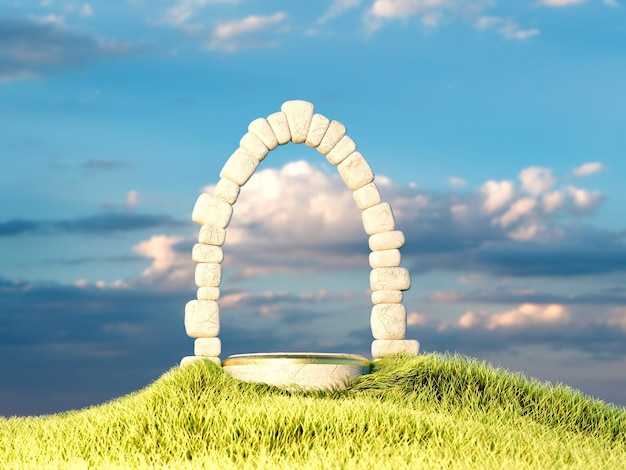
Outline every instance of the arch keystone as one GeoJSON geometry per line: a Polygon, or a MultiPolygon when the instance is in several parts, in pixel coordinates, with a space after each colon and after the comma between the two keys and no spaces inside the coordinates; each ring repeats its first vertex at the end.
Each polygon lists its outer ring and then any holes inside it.
{"type": "Polygon", "coordinates": [[[281,111],[285,113],[287,120],[291,136],[291,141],[296,144],[305,142],[311,125],[314,107],[312,103],[301,100],[291,100],[282,104],[281,111]]]}

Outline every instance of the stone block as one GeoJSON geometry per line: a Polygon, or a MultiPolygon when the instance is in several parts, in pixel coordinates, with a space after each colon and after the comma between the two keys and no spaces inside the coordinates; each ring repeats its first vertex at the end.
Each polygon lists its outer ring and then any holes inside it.
{"type": "Polygon", "coordinates": [[[209,194],[203,193],[198,198],[193,209],[192,216],[192,220],[197,224],[204,225],[208,225],[224,229],[229,223],[231,219],[233,211],[233,206],[209,194]]]}
{"type": "Polygon", "coordinates": [[[197,263],[195,270],[195,284],[199,287],[219,287],[221,280],[221,264],[213,263],[197,263]]]}
{"type": "Polygon", "coordinates": [[[396,290],[405,291],[409,289],[411,285],[410,275],[407,269],[403,267],[389,267],[385,268],[375,268],[370,271],[370,286],[373,291],[388,290],[396,290]]]}
{"type": "Polygon", "coordinates": [[[358,207],[362,211],[373,206],[381,203],[382,199],[376,184],[372,182],[363,186],[364,187],[359,188],[353,192],[353,197],[358,207]]]}
{"type": "Polygon", "coordinates": [[[288,122],[285,113],[281,111],[281,112],[274,113],[268,116],[267,120],[276,137],[278,144],[281,145],[287,144],[291,140],[291,136],[288,122]]]}
{"type": "Polygon", "coordinates": [[[393,231],[395,228],[395,220],[390,205],[387,203],[380,203],[362,211],[362,219],[365,232],[369,235],[372,235],[377,233],[393,231]]]}
{"type": "Polygon", "coordinates": [[[314,114],[311,123],[308,134],[304,143],[307,147],[315,148],[319,146],[329,126],[330,121],[327,117],[320,114],[314,114]]]}
{"type": "Polygon", "coordinates": [[[185,307],[185,315],[184,322],[187,335],[193,338],[208,338],[217,337],[220,329],[219,312],[219,307],[217,301],[203,300],[192,300],[187,303],[185,307]]]}
{"type": "Polygon", "coordinates": [[[419,352],[420,343],[416,340],[408,340],[405,339],[401,340],[373,340],[371,347],[372,359],[378,359],[399,353],[404,353],[417,356],[419,352]]]}
{"type": "Polygon", "coordinates": [[[400,265],[401,259],[401,255],[399,249],[391,249],[389,250],[384,250],[374,251],[370,253],[369,258],[370,267],[373,268],[392,267],[396,267],[400,265]]]}
{"type": "Polygon", "coordinates": [[[218,300],[220,296],[220,291],[219,287],[201,287],[197,289],[197,300],[218,300]]]}
{"type": "Polygon", "coordinates": [[[240,147],[246,151],[249,154],[260,161],[264,159],[268,153],[268,149],[261,139],[256,134],[252,132],[248,132],[241,138],[240,143],[240,147]]]}
{"type": "Polygon", "coordinates": [[[373,306],[371,313],[371,325],[373,337],[378,340],[400,340],[405,338],[406,332],[406,308],[401,304],[377,304],[373,306]]]}
{"type": "Polygon", "coordinates": [[[328,153],[326,157],[329,162],[334,165],[338,165],[343,161],[356,150],[356,144],[349,136],[345,135],[328,153]]]}
{"type": "Polygon", "coordinates": [[[180,366],[182,367],[186,366],[186,365],[194,363],[198,361],[210,361],[221,367],[221,359],[218,357],[193,356],[192,356],[186,356],[181,359],[180,366]]]}
{"type": "Polygon", "coordinates": [[[194,356],[214,357],[218,357],[221,353],[221,340],[216,337],[214,338],[199,338],[195,339],[194,344],[194,356]]]}
{"type": "Polygon", "coordinates": [[[370,166],[360,152],[354,152],[342,161],[342,162],[338,164],[337,169],[340,176],[346,185],[350,190],[354,191],[374,181],[374,174],[370,166]]]}
{"type": "Polygon", "coordinates": [[[251,122],[248,127],[248,131],[255,133],[269,150],[274,150],[278,146],[278,142],[275,134],[272,128],[268,122],[265,118],[258,118],[251,122]]]}
{"type": "Polygon", "coordinates": [[[398,249],[405,245],[405,237],[402,231],[395,230],[393,231],[384,232],[371,235],[368,242],[369,246],[372,251],[377,251],[394,249],[398,249]]]}
{"type": "Polygon", "coordinates": [[[403,297],[402,291],[396,290],[381,290],[377,291],[372,291],[371,298],[373,304],[382,304],[384,303],[389,304],[398,303],[402,303],[403,297]]]}
{"type": "Polygon", "coordinates": [[[281,111],[285,113],[288,123],[291,136],[291,141],[294,143],[302,143],[306,140],[312,120],[314,108],[313,104],[309,102],[301,100],[291,100],[282,104],[281,111]]]}
{"type": "Polygon", "coordinates": [[[199,234],[198,241],[203,244],[213,245],[217,246],[221,246],[224,244],[226,232],[223,228],[220,228],[209,225],[203,225],[200,229],[199,234]]]}
{"type": "Polygon", "coordinates": [[[219,175],[222,178],[227,178],[235,182],[240,186],[244,185],[254,173],[259,164],[259,160],[251,155],[241,148],[238,148],[229,158],[224,165],[219,175]]]}
{"type": "Polygon", "coordinates": [[[215,193],[216,198],[225,202],[232,205],[237,201],[238,196],[240,192],[240,186],[233,181],[227,178],[221,178],[218,182],[216,186],[215,193]]]}
{"type": "Polygon", "coordinates": [[[192,251],[192,260],[197,263],[221,263],[224,257],[223,250],[220,246],[210,245],[198,243],[193,246],[192,251]]]}
{"type": "Polygon", "coordinates": [[[346,134],[346,128],[343,124],[338,121],[332,121],[329,125],[327,130],[317,148],[320,153],[327,155],[337,144],[346,134]]]}

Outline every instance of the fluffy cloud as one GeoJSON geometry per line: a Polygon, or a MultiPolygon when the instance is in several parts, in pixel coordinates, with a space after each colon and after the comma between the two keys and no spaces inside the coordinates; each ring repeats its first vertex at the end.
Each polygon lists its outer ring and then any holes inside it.
{"type": "Polygon", "coordinates": [[[539,167],[529,167],[520,172],[519,177],[522,184],[522,189],[526,192],[534,196],[541,194],[553,187],[556,183],[556,179],[553,174],[551,169],[539,167]]]}
{"type": "Polygon", "coordinates": [[[176,236],[156,235],[148,239],[137,244],[133,247],[133,251],[141,256],[152,260],[152,265],[143,272],[139,283],[162,289],[181,289],[189,286],[190,282],[193,278],[193,272],[194,266],[189,253],[182,253],[174,248],[176,245],[183,242],[184,238],[176,236]]]}
{"type": "Polygon", "coordinates": [[[594,190],[586,190],[574,187],[573,185],[569,185],[566,189],[572,200],[573,204],[573,210],[578,213],[593,213],[602,201],[603,201],[604,197],[600,191],[594,190]]]}
{"type": "Polygon", "coordinates": [[[476,28],[480,30],[494,29],[502,36],[507,39],[520,40],[525,40],[537,35],[541,32],[537,28],[525,29],[521,28],[517,23],[510,18],[504,18],[496,16],[482,16],[474,23],[476,28]]]}
{"type": "Polygon", "coordinates": [[[588,1],[586,0],[539,0],[538,4],[550,7],[564,7],[572,5],[585,3],[588,1]]]}
{"type": "Polygon", "coordinates": [[[484,211],[490,214],[499,210],[506,206],[513,198],[515,191],[514,182],[506,180],[498,182],[491,180],[485,183],[480,189],[480,191],[484,196],[484,200],[482,204],[484,211]]]}
{"type": "Polygon", "coordinates": [[[279,27],[287,18],[286,14],[282,12],[278,12],[271,15],[265,16],[258,16],[252,15],[238,21],[225,22],[218,24],[209,40],[206,44],[206,48],[210,50],[220,49],[221,50],[233,51],[242,48],[275,46],[274,42],[263,41],[259,40],[258,35],[268,30],[275,31],[284,31],[284,28],[279,27]],[[253,36],[254,40],[250,39],[253,36]]]}
{"type": "Polygon", "coordinates": [[[0,18],[0,29],[3,41],[13,46],[0,48],[0,82],[36,77],[47,72],[69,67],[73,67],[98,60],[129,53],[131,47],[125,43],[117,42],[76,32],[64,27],[62,18],[54,15],[49,15],[41,18],[17,19],[0,18]]]}
{"type": "Polygon", "coordinates": [[[361,0],[334,0],[326,12],[317,21],[318,24],[323,24],[336,17],[339,16],[348,10],[356,7],[360,5],[361,0]]]}

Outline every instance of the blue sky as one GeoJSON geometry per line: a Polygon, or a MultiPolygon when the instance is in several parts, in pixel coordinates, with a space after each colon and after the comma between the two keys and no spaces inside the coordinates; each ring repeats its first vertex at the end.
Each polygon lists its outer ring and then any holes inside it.
{"type": "MultiPolygon", "coordinates": [[[[140,389],[194,350],[183,328],[183,305],[195,295],[191,249],[199,229],[190,220],[196,197],[216,184],[220,170],[253,120],[278,111],[285,100],[302,99],[314,102],[317,112],[343,123],[376,174],[376,182],[408,240],[401,254],[414,282],[404,301],[408,314],[408,337],[420,340],[423,351],[459,352],[544,380],[564,383],[609,402],[626,407],[626,227],[624,221],[626,158],[624,127],[626,63],[626,4],[618,0],[545,0],[501,2],[485,0],[339,0],[326,2],[170,0],[89,1],[5,1],[0,4],[0,401],[0,415],[40,414],[88,406],[140,389]]],[[[292,144],[273,150],[242,189],[226,239],[221,304],[223,358],[236,353],[272,351],[334,351],[370,355],[368,246],[357,206],[335,170],[318,151],[292,144]]]]}

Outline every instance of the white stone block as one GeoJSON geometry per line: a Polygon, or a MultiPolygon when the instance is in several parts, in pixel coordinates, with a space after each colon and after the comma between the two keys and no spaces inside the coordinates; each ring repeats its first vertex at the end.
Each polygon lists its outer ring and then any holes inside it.
{"type": "Polygon", "coordinates": [[[373,304],[382,304],[384,303],[389,304],[398,303],[402,303],[403,297],[402,291],[396,290],[381,290],[377,291],[372,291],[371,298],[373,304]]]}
{"type": "Polygon", "coordinates": [[[394,249],[398,249],[405,245],[405,237],[402,231],[396,230],[392,231],[384,232],[371,235],[368,242],[369,246],[372,251],[376,251],[394,249]]]}
{"type": "Polygon", "coordinates": [[[210,361],[221,367],[221,359],[218,357],[191,356],[190,356],[186,356],[181,359],[180,366],[182,367],[186,366],[186,365],[194,363],[198,361],[210,361]]]}
{"type": "Polygon", "coordinates": [[[268,149],[261,139],[256,134],[252,132],[248,132],[241,138],[240,143],[240,147],[246,151],[249,154],[260,161],[264,159],[268,153],[268,149]]]}
{"type": "Polygon", "coordinates": [[[393,267],[399,266],[401,261],[401,255],[399,249],[392,249],[388,250],[384,250],[374,251],[370,253],[369,258],[369,263],[372,268],[393,267]]]}
{"type": "Polygon", "coordinates": [[[336,165],[340,164],[343,161],[356,150],[356,144],[349,136],[345,135],[337,144],[337,145],[330,150],[326,156],[327,159],[331,164],[336,165]]]}
{"type": "Polygon", "coordinates": [[[368,208],[381,203],[382,199],[376,184],[372,182],[363,186],[364,187],[359,188],[353,192],[353,197],[358,207],[362,211],[368,208]]]}
{"type": "Polygon", "coordinates": [[[251,155],[241,148],[238,148],[229,158],[224,165],[219,175],[222,178],[227,178],[235,182],[240,186],[244,185],[254,173],[259,164],[259,160],[251,155]]]}
{"type": "Polygon", "coordinates": [[[210,245],[198,243],[193,246],[192,251],[192,260],[197,263],[221,263],[224,257],[223,250],[220,246],[210,245]]]}
{"type": "Polygon", "coordinates": [[[407,269],[403,267],[389,267],[385,268],[375,268],[370,271],[370,286],[373,291],[386,290],[396,290],[405,291],[409,289],[411,285],[410,275],[407,269]]]}
{"type": "Polygon", "coordinates": [[[332,121],[329,126],[320,143],[317,147],[317,149],[321,154],[327,155],[337,144],[346,134],[346,128],[343,124],[338,121],[332,121]]]}
{"type": "Polygon", "coordinates": [[[223,228],[227,227],[231,219],[233,211],[233,206],[209,194],[203,193],[198,198],[193,209],[192,215],[192,219],[196,224],[213,226],[224,229],[223,228]]]}
{"type": "Polygon", "coordinates": [[[198,241],[203,244],[213,245],[217,246],[221,246],[224,244],[226,232],[223,228],[220,228],[209,225],[203,225],[200,229],[199,234],[198,241]]]}
{"type": "Polygon", "coordinates": [[[362,219],[365,232],[369,235],[372,235],[377,233],[393,231],[395,228],[395,220],[390,205],[387,203],[380,203],[362,211],[362,219]]]}
{"type": "Polygon", "coordinates": [[[214,338],[199,338],[195,339],[194,344],[194,356],[214,357],[218,357],[221,353],[221,340],[216,337],[214,338]]]}
{"type": "Polygon", "coordinates": [[[199,287],[218,287],[221,282],[221,264],[213,263],[197,263],[195,270],[195,284],[199,287]]]}
{"type": "Polygon", "coordinates": [[[220,296],[220,291],[219,287],[201,287],[197,289],[197,300],[218,300],[220,296]]]}
{"type": "Polygon", "coordinates": [[[220,327],[219,316],[219,307],[217,301],[203,300],[192,300],[187,303],[185,307],[185,317],[184,322],[187,335],[193,338],[210,338],[218,336],[220,327]]]}
{"type": "Polygon", "coordinates": [[[248,127],[248,131],[256,134],[260,138],[263,143],[269,150],[273,150],[278,146],[278,142],[275,134],[272,128],[268,122],[265,118],[258,118],[251,122],[248,127]]]}
{"type": "Polygon", "coordinates": [[[404,353],[417,356],[419,352],[420,343],[416,340],[407,340],[375,340],[372,342],[371,349],[372,358],[377,359],[389,356],[393,354],[404,353]]]}
{"type": "Polygon", "coordinates": [[[277,141],[279,145],[283,145],[291,141],[291,136],[288,122],[285,113],[281,111],[281,112],[274,113],[268,116],[267,120],[276,137],[277,141]]]}
{"type": "Polygon", "coordinates": [[[346,185],[350,190],[354,191],[374,181],[374,174],[370,166],[360,152],[354,152],[337,165],[338,173],[346,185]]]}
{"type": "Polygon", "coordinates": [[[231,205],[233,205],[236,201],[240,192],[240,186],[233,181],[227,178],[221,178],[218,182],[216,186],[215,193],[216,198],[225,202],[231,205]]]}
{"type": "Polygon", "coordinates": [[[291,136],[291,141],[294,143],[302,143],[306,140],[312,120],[314,108],[313,104],[309,102],[301,100],[291,100],[282,104],[281,111],[284,112],[287,118],[291,136]]]}
{"type": "Polygon", "coordinates": [[[307,137],[304,143],[307,147],[315,148],[319,146],[330,124],[330,120],[327,117],[320,114],[314,114],[311,123],[307,137]]]}
{"type": "Polygon", "coordinates": [[[371,322],[372,334],[375,339],[382,340],[400,340],[405,338],[406,332],[406,308],[401,304],[378,304],[373,306],[371,314],[371,322]]]}

